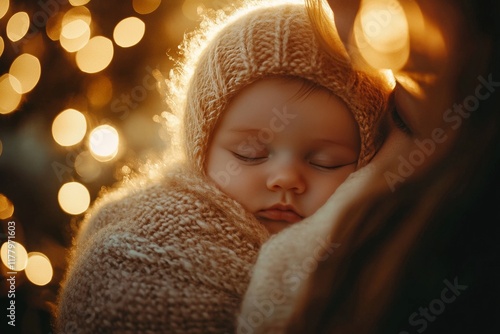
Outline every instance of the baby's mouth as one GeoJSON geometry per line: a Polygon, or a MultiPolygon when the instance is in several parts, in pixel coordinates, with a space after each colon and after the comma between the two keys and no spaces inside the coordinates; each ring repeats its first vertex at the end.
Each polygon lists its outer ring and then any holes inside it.
{"type": "Polygon", "coordinates": [[[258,220],[271,221],[276,221],[288,223],[295,223],[301,221],[303,218],[292,206],[279,204],[273,206],[266,209],[260,210],[254,214],[258,220]]]}

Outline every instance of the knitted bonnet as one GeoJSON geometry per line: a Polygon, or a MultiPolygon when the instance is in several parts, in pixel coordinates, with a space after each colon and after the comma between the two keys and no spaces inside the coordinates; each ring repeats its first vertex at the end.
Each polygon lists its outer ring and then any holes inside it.
{"type": "Polygon", "coordinates": [[[344,101],[352,113],[359,126],[361,141],[361,148],[357,166],[363,166],[370,160],[376,150],[374,135],[376,124],[385,106],[386,90],[381,80],[354,70],[345,56],[328,53],[315,35],[304,4],[282,4],[272,6],[268,5],[245,13],[225,25],[213,38],[208,40],[194,66],[196,66],[189,82],[184,118],[184,147],[187,158],[196,168],[204,173],[208,147],[216,125],[232,98],[243,88],[260,79],[271,76],[290,76],[308,80],[327,89],[344,101]]]}

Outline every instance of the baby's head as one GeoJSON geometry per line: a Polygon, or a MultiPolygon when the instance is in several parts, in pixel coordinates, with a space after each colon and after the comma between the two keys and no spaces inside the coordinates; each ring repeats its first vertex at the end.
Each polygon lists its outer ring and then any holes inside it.
{"type": "Polygon", "coordinates": [[[251,212],[273,233],[312,214],[320,207],[351,172],[367,163],[376,151],[375,128],[386,102],[386,86],[377,79],[355,71],[343,55],[331,55],[323,50],[313,31],[304,6],[288,4],[257,9],[245,14],[227,25],[209,42],[199,58],[189,87],[184,121],[185,147],[188,160],[198,170],[212,179],[221,189],[251,212]]]}

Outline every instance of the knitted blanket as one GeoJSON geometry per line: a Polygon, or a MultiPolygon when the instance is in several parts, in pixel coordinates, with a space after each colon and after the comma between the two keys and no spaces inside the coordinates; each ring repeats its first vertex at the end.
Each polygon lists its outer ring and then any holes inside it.
{"type": "Polygon", "coordinates": [[[311,275],[317,267],[318,263],[324,261],[333,254],[340,244],[332,242],[330,237],[332,216],[326,209],[298,223],[291,226],[270,238],[262,247],[255,265],[250,283],[244,297],[238,318],[237,333],[242,334],[261,333],[272,334],[285,333],[287,324],[293,315],[294,309],[298,304],[311,275]]]}
{"type": "Polygon", "coordinates": [[[64,333],[234,333],[237,312],[249,281],[250,272],[260,247],[269,235],[262,225],[239,205],[202,178],[185,170],[170,174],[144,188],[134,187],[102,197],[88,216],[72,250],[70,265],[60,293],[57,318],[57,331],[64,333]]]}

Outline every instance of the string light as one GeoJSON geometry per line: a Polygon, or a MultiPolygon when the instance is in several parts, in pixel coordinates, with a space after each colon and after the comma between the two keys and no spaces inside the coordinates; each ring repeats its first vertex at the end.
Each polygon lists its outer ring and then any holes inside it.
{"type": "Polygon", "coordinates": [[[409,29],[407,18],[404,10],[398,0],[364,0],[355,21],[354,30],[354,37],[359,51],[368,64],[377,69],[391,69],[394,71],[398,70],[404,66],[408,59],[410,50],[409,29]]]}
{"type": "Polygon", "coordinates": [[[161,3],[161,0],[133,0],[132,4],[135,11],[139,14],[147,14],[151,13],[157,9],[161,3]]]}
{"type": "Polygon", "coordinates": [[[37,57],[30,54],[25,53],[17,57],[12,63],[9,71],[10,75],[9,79],[13,88],[20,94],[24,94],[29,92],[35,87],[39,80],[41,75],[41,67],[40,62],[37,57]],[[19,86],[17,90],[15,87],[19,86]],[[18,86],[17,82],[20,84],[18,86]],[[14,82],[11,80],[15,80],[14,82]]]}
{"type": "Polygon", "coordinates": [[[69,0],[69,3],[73,6],[81,6],[86,4],[90,2],[90,0],[69,0]]]}
{"type": "Polygon", "coordinates": [[[0,35],[0,56],[2,55],[5,47],[5,44],[3,39],[0,35]]]}
{"type": "Polygon", "coordinates": [[[90,134],[89,139],[89,143],[90,151],[93,157],[97,160],[103,162],[112,160],[116,156],[118,152],[119,146],[119,137],[118,133],[116,129],[109,125],[102,125],[95,128],[90,134]]]}
{"type": "Polygon", "coordinates": [[[9,0],[0,0],[0,19],[6,14],[9,8],[9,0]]]}
{"type": "Polygon", "coordinates": [[[30,24],[30,20],[29,15],[25,12],[18,12],[11,16],[11,17],[7,23],[6,30],[7,37],[13,42],[16,42],[22,39],[28,31],[30,24]]]}
{"type": "Polygon", "coordinates": [[[52,280],[53,274],[53,269],[51,263],[49,259],[45,254],[38,252],[30,252],[28,255],[27,264],[25,270],[26,275],[29,280],[34,284],[39,286],[43,286],[47,284],[52,280]]]}
{"type": "MultiPolygon", "coordinates": [[[[8,219],[13,215],[14,211],[14,206],[10,200],[4,195],[0,193],[0,219],[4,219],[2,220],[8,219]]],[[[0,154],[1,152],[1,141],[0,143],[0,154]]]]}
{"type": "Polygon", "coordinates": [[[77,215],[82,213],[86,211],[90,204],[90,195],[86,187],[82,184],[78,182],[69,182],[62,185],[58,193],[58,201],[60,206],[62,210],[72,215],[77,215]]]}
{"type": "Polygon", "coordinates": [[[52,16],[51,16],[47,22],[46,27],[46,33],[49,38],[53,41],[59,41],[62,30],[62,24],[64,16],[64,13],[60,12],[59,12],[52,16]]]}
{"type": "Polygon", "coordinates": [[[87,124],[85,116],[77,110],[73,109],[66,109],[59,114],[54,120],[52,126],[52,134],[54,139],[59,145],[64,146],[70,146],[78,144],[84,137],[86,133],[87,129],[87,124]]]}
{"type": "Polygon", "coordinates": [[[17,271],[21,271],[25,269],[27,264],[28,259],[28,255],[26,250],[24,246],[20,243],[12,240],[8,240],[1,245],[0,252],[0,256],[3,263],[9,270],[17,271]]]}
{"type": "Polygon", "coordinates": [[[108,38],[101,36],[96,36],[91,38],[87,44],[81,49],[77,52],[76,57],[76,62],[79,68],[82,72],[91,73],[96,73],[101,71],[105,69],[111,62],[113,57],[114,51],[112,42],[108,38]]]}
{"type": "Polygon", "coordinates": [[[116,44],[124,48],[130,47],[136,45],[143,38],[145,31],[145,23],[138,18],[134,17],[128,17],[119,22],[116,26],[113,33],[113,37],[116,44]]]}
{"type": "Polygon", "coordinates": [[[17,79],[9,74],[5,74],[0,77],[0,114],[7,114],[13,112],[18,106],[21,100],[22,95],[17,91],[21,91],[21,85],[17,79]]]}

